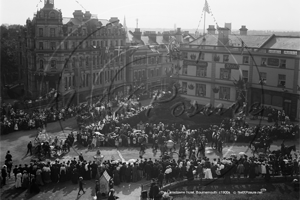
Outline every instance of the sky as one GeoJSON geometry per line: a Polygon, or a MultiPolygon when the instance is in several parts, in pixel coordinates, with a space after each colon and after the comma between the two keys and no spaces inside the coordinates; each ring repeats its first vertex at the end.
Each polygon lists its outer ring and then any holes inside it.
{"type": "MultiPolygon", "coordinates": [[[[108,19],[111,17],[118,17],[122,24],[126,16],[126,26],[132,28],[160,28],[168,30],[175,27],[185,29],[195,29],[198,27],[203,30],[204,24],[204,19],[202,12],[206,0],[188,0],[184,1],[180,0],[54,0],[54,7],[60,9],[64,17],[72,17],[74,10],[86,10],[97,15],[99,19],[108,19]]],[[[221,28],[225,22],[232,23],[232,30],[239,29],[243,24],[250,30],[300,31],[300,0],[286,0],[282,1],[276,0],[207,0],[213,15],[206,13],[205,27],[208,28],[208,25],[216,25],[215,20],[221,28]]],[[[19,24],[24,25],[28,18],[32,19],[37,10],[43,7],[45,0],[1,0],[0,7],[0,23],[15,24],[19,24]]]]}

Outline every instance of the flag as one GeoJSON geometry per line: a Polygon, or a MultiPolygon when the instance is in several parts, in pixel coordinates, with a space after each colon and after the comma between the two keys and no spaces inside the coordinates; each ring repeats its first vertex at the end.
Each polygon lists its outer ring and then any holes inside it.
{"type": "Polygon", "coordinates": [[[209,14],[210,14],[209,7],[207,1],[205,1],[204,11],[208,13],[209,14]]]}

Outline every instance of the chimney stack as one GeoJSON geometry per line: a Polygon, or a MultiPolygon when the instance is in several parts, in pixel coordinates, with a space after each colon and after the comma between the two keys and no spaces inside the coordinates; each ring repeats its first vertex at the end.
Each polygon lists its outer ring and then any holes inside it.
{"type": "Polygon", "coordinates": [[[207,34],[215,34],[216,29],[215,29],[214,25],[209,25],[209,28],[207,30],[207,34]]]}
{"type": "Polygon", "coordinates": [[[218,46],[224,46],[228,45],[229,41],[229,30],[227,28],[223,28],[219,27],[218,30],[218,46]]]}
{"type": "Polygon", "coordinates": [[[169,31],[165,31],[161,34],[163,35],[163,40],[168,43],[169,42],[170,32],[169,31]]]}
{"type": "Polygon", "coordinates": [[[177,42],[181,44],[183,40],[181,29],[182,28],[177,28],[177,30],[175,34],[176,40],[177,42]]]}
{"type": "Polygon", "coordinates": [[[83,17],[84,13],[80,10],[75,10],[73,13],[74,18],[79,19],[81,22],[83,19],[83,17]]]}
{"type": "Polygon", "coordinates": [[[134,34],[135,38],[138,38],[136,39],[141,40],[141,37],[142,33],[139,28],[135,28],[134,34]]]}
{"type": "Polygon", "coordinates": [[[229,34],[231,34],[231,32],[232,24],[230,23],[225,23],[225,29],[226,27],[229,31],[229,34]]]}
{"type": "Polygon", "coordinates": [[[240,35],[247,35],[247,30],[248,30],[245,25],[241,25],[243,26],[239,29],[240,31],[240,35]]]}

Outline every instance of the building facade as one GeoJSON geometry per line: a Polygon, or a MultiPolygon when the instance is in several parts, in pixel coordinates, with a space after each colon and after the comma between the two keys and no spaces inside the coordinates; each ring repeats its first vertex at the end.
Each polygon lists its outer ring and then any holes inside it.
{"type": "Polygon", "coordinates": [[[247,35],[247,28],[243,25],[239,35],[231,34],[229,28],[218,28],[218,32],[216,35],[214,26],[209,26],[208,30],[208,34],[188,44],[182,44],[180,47],[182,58],[179,63],[178,75],[176,79],[180,84],[184,94],[181,95],[200,104],[205,105],[210,102],[215,107],[222,103],[225,108],[229,107],[240,98],[243,96],[248,105],[258,102],[268,107],[284,110],[285,112],[292,120],[299,119],[300,108],[299,93],[300,80],[299,73],[300,67],[299,63],[300,55],[300,38],[296,37],[269,35],[258,36],[254,35],[247,35]],[[234,83],[241,79],[244,85],[242,94],[240,90],[234,83]]]}
{"type": "Polygon", "coordinates": [[[122,52],[125,47],[126,32],[118,19],[113,17],[109,20],[99,19],[87,11],[84,13],[80,10],[75,10],[71,18],[62,16],[62,11],[54,8],[54,0],[46,0],[43,8],[35,14],[32,20],[28,19],[26,23],[27,30],[26,35],[25,54],[27,58],[27,83],[26,88],[33,98],[37,98],[42,97],[54,89],[58,91],[65,104],[76,92],[76,103],[86,101],[89,97],[100,95],[104,90],[110,86],[110,81],[114,79],[113,83],[115,87],[126,82],[126,68],[121,68],[125,63],[126,56],[122,52]],[[120,71],[116,77],[113,77],[120,71]]]}
{"type": "Polygon", "coordinates": [[[176,44],[186,43],[192,41],[193,37],[187,32],[181,32],[181,29],[179,28],[175,31],[165,31],[161,33],[153,31],[147,31],[141,32],[139,28],[136,28],[134,32],[128,30],[128,45],[136,47],[135,51],[131,52],[129,51],[127,55],[127,79],[129,84],[133,86],[133,88],[138,86],[142,84],[146,87],[143,88],[148,92],[150,96],[154,90],[160,90],[165,89],[169,86],[170,80],[169,78],[173,71],[177,63],[177,61],[170,56],[170,49],[171,43],[178,43],[176,44]]]}

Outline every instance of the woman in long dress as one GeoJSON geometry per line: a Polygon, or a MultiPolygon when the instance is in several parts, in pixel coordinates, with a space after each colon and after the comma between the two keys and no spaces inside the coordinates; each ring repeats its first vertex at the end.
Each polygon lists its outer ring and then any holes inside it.
{"type": "Polygon", "coordinates": [[[36,172],[36,184],[39,185],[44,185],[43,181],[42,180],[42,171],[39,167],[36,172]]]}
{"type": "Polygon", "coordinates": [[[22,173],[20,172],[18,173],[17,173],[16,177],[15,188],[21,188],[22,186],[22,173]]]}
{"type": "Polygon", "coordinates": [[[30,184],[29,176],[26,170],[24,170],[22,177],[22,188],[24,189],[28,189],[30,184]]]}
{"type": "Polygon", "coordinates": [[[114,168],[113,175],[113,180],[115,185],[118,186],[120,183],[119,170],[115,169],[114,168]]]}

